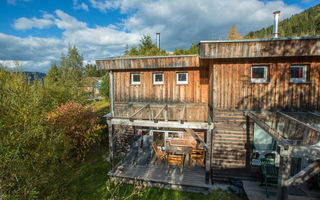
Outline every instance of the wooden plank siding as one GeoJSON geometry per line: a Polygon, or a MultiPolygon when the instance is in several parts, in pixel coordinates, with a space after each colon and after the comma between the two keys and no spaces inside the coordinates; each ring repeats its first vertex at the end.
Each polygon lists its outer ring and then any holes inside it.
{"type": "Polygon", "coordinates": [[[178,55],[176,56],[164,56],[142,57],[126,57],[112,58],[96,60],[97,68],[101,70],[101,69],[114,70],[119,70],[142,69],[157,69],[162,68],[166,69],[171,68],[180,68],[199,67],[199,55],[178,55]]]}
{"type": "Polygon", "coordinates": [[[251,40],[229,41],[200,41],[200,59],[207,58],[250,58],[257,57],[261,58],[266,57],[278,57],[285,56],[289,57],[294,56],[320,56],[320,37],[308,37],[304,38],[293,38],[263,39],[251,40]]]}
{"type": "Polygon", "coordinates": [[[209,75],[208,68],[196,69],[198,68],[188,68],[186,69],[177,69],[155,70],[140,70],[139,72],[130,70],[122,71],[114,71],[114,85],[115,89],[114,100],[115,103],[138,102],[172,102],[195,103],[208,103],[208,91],[209,75]],[[188,84],[182,85],[176,85],[176,72],[188,72],[188,84]],[[141,73],[141,85],[130,85],[130,73],[141,73]],[[153,85],[153,73],[164,73],[164,84],[160,85],[153,85]]]}
{"type": "Polygon", "coordinates": [[[212,84],[211,95],[213,106],[213,110],[227,110],[231,111],[242,110],[252,110],[256,111],[263,110],[286,110],[291,111],[320,110],[320,99],[319,95],[320,79],[320,57],[293,57],[291,58],[272,58],[250,59],[231,59],[215,60],[210,63],[210,71],[213,77],[212,84]],[[307,73],[308,75],[306,83],[290,83],[290,65],[303,64],[307,65],[307,73]],[[268,83],[251,83],[251,67],[256,65],[264,65],[268,66],[268,83]]]}

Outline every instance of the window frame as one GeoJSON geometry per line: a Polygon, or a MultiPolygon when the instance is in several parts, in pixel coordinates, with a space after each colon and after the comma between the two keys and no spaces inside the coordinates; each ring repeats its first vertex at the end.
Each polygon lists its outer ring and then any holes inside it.
{"type": "Polygon", "coordinates": [[[307,65],[305,64],[292,64],[294,65],[290,65],[290,78],[289,82],[292,83],[306,83],[307,81],[307,65]],[[303,68],[302,77],[303,78],[291,78],[291,68],[294,67],[301,67],[303,68]]]}
{"type": "Polygon", "coordinates": [[[179,85],[187,85],[188,83],[188,72],[177,72],[176,75],[176,84],[179,85]],[[186,81],[179,81],[179,75],[182,74],[186,74],[186,81]]]}
{"type": "Polygon", "coordinates": [[[266,65],[254,65],[252,66],[251,67],[251,74],[250,79],[251,77],[251,83],[268,83],[268,66],[266,65]],[[253,69],[255,68],[263,68],[264,70],[264,78],[253,78],[253,69]]]}
{"type": "Polygon", "coordinates": [[[163,85],[164,83],[164,73],[162,72],[156,72],[158,73],[153,73],[153,85],[163,85]],[[162,75],[162,81],[158,81],[158,83],[155,78],[156,75],[162,75]]]}
{"type": "Polygon", "coordinates": [[[141,83],[141,74],[139,73],[131,73],[130,76],[130,84],[133,85],[140,85],[141,83]],[[135,75],[139,75],[140,79],[139,83],[138,81],[134,81],[133,76],[135,75]]]}

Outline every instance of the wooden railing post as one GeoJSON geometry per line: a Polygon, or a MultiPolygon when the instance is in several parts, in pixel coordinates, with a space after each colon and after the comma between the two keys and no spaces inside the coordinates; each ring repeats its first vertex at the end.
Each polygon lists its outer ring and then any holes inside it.
{"type": "Polygon", "coordinates": [[[107,119],[108,128],[109,144],[109,153],[110,167],[112,171],[114,168],[114,148],[113,133],[113,126],[111,122],[111,118],[107,119]]]}
{"type": "Polygon", "coordinates": [[[210,184],[211,180],[211,165],[212,149],[212,145],[211,147],[212,139],[212,126],[211,124],[207,130],[207,139],[206,143],[208,148],[206,150],[206,165],[205,163],[206,170],[206,174],[205,178],[206,180],[206,184],[210,184]]]}
{"type": "Polygon", "coordinates": [[[287,200],[288,198],[288,187],[286,184],[286,182],[289,178],[291,170],[291,159],[290,155],[288,156],[280,156],[280,162],[278,176],[278,185],[277,200],[287,200]]]}

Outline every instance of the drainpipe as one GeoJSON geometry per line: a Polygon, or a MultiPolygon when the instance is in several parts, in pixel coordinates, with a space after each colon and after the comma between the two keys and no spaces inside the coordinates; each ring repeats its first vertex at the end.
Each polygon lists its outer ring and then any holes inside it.
{"type": "Polygon", "coordinates": [[[112,117],[114,117],[114,82],[113,75],[113,71],[110,71],[109,73],[110,81],[109,94],[110,104],[112,117]]]}
{"type": "Polygon", "coordinates": [[[274,14],[274,19],[273,34],[273,38],[278,38],[278,34],[279,34],[278,30],[279,22],[280,15],[280,11],[276,11],[272,13],[274,14]]]}

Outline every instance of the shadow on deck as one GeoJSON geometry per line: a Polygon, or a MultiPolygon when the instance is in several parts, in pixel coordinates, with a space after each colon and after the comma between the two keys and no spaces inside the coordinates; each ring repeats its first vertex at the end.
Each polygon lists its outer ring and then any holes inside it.
{"type": "Polygon", "coordinates": [[[118,167],[108,173],[112,181],[116,181],[123,182],[131,184],[136,184],[146,186],[178,190],[192,192],[202,193],[206,193],[210,192],[212,185],[205,183],[205,169],[201,167],[190,167],[186,166],[182,171],[179,167],[171,166],[169,167],[164,163],[159,162],[154,165],[151,161],[148,165],[124,164],[118,166],[118,167]]]}

